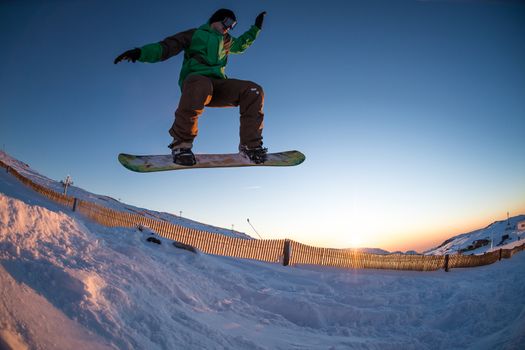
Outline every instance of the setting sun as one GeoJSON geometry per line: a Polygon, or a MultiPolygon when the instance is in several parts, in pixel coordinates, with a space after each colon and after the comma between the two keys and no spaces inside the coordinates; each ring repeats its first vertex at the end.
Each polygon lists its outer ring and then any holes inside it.
{"type": "Polygon", "coordinates": [[[359,248],[364,246],[364,241],[362,237],[360,235],[356,234],[350,234],[349,241],[349,247],[352,248],[359,248]]]}

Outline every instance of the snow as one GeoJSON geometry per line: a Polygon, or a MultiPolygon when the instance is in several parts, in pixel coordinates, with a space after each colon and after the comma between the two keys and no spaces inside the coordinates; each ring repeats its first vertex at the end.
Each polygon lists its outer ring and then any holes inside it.
{"type": "Polygon", "coordinates": [[[453,254],[463,250],[463,254],[481,254],[492,251],[502,249],[511,249],[514,247],[525,243],[525,234],[517,229],[517,224],[525,220],[525,215],[518,215],[507,220],[497,221],[482,229],[467,233],[458,235],[449,239],[438,247],[429,250],[424,254],[433,255],[438,255],[453,254]],[[468,249],[468,247],[478,240],[484,240],[489,242],[489,243],[476,249],[468,249]]]}
{"type": "Polygon", "coordinates": [[[147,230],[102,227],[36,194],[5,172],[0,172],[0,349],[331,349],[520,349],[525,340],[525,254],[521,253],[491,265],[476,268],[429,272],[370,270],[350,270],[316,267],[293,267],[193,253],[175,248],[164,238],[161,245],[146,242],[147,230]]]}

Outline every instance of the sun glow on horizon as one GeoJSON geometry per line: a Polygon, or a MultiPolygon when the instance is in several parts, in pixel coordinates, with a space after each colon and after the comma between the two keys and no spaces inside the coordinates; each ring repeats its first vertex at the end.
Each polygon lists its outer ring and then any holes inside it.
{"type": "Polygon", "coordinates": [[[359,248],[364,247],[364,244],[365,240],[358,234],[351,234],[348,241],[349,243],[349,248],[359,248]]]}
{"type": "MultiPolygon", "coordinates": [[[[378,207],[374,210],[370,206],[366,207],[364,201],[358,210],[340,207],[338,211],[330,211],[328,215],[320,216],[319,225],[314,228],[310,227],[303,227],[304,231],[297,233],[297,237],[289,237],[305,244],[321,247],[341,249],[348,248],[377,248],[389,251],[400,251],[404,252],[412,250],[422,253],[437,246],[447,239],[457,235],[483,228],[492,223],[506,218],[506,210],[496,213],[473,208],[451,212],[444,209],[431,211],[420,212],[417,207],[405,208],[393,206],[389,209],[378,207]]],[[[510,210],[512,216],[525,214],[525,206],[517,205],[510,210]]]]}

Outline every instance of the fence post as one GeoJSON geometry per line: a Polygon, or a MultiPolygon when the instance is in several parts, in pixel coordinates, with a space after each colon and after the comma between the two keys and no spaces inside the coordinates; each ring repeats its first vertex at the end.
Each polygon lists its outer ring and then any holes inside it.
{"type": "Polygon", "coordinates": [[[446,254],[445,257],[445,264],[444,268],[446,272],[449,272],[449,254],[446,254]]]}
{"type": "Polygon", "coordinates": [[[284,244],[283,257],[283,266],[288,266],[290,261],[290,255],[291,251],[290,246],[290,240],[286,239],[285,240],[284,244]]]}
{"type": "Polygon", "coordinates": [[[75,212],[77,207],[77,198],[75,197],[74,199],[72,211],[75,212]]]}

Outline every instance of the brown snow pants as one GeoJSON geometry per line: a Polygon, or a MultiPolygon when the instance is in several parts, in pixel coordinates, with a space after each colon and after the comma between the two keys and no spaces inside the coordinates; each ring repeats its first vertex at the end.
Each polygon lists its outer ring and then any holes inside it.
{"type": "Polygon", "coordinates": [[[198,133],[198,118],[203,113],[204,107],[240,107],[240,144],[252,148],[262,145],[262,136],[264,113],[263,114],[264,94],[263,89],[258,85],[250,81],[231,79],[215,79],[200,75],[191,75],[183,82],[182,94],[178,108],[175,113],[175,120],[169,132],[174,139],[174,145],[180,145],[184,147],[191,147],[194,139],[198,133]]]}

